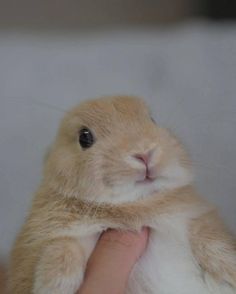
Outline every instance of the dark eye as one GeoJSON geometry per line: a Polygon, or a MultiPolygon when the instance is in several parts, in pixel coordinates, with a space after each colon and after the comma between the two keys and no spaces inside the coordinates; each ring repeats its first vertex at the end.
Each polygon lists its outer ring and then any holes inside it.
{"type": "Polygon", "coordinates": [[[92,133],[88,128],[85,127],[83,128],[79,131],[79,142],[82,148],[85,149],[86,149],[92,146],[94,142],[95,141],[92,133]]]}

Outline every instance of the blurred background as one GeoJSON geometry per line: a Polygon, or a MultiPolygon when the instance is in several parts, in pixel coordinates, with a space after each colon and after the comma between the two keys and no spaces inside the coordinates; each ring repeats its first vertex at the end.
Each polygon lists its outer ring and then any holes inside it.
{"type": "Polygon", "coordinates": [[[40,182],[43,154],[55,136],[59,121],[67,109],[82,100],[103,95],[118,94],[131,94],[144,97],[151,108],[157,122],[174,130],[186,145],[193,159],[196,173],[196,184],[203,195],[218,206],[221,214],[232,230],[236,232],[236,115],[236,0],[219,1],[213,0],[49,0],[0,0],[0,245],[0,256],[6,260],[13,241],[24,220],[34,192],[40,182]]]}
{"type": "Polygon", "coordinates": [[[227,0],[223,1],[217,0],[66,0],[33,0],[5,0],[1,0],[0,21],[1,28],[18,28],[65,29],[103,28],[128,25],[150,25],[171,24],[191,18],[203,17],[215,20],[235,19],[236,15],[236,4],[234,0],[227,0]]]}

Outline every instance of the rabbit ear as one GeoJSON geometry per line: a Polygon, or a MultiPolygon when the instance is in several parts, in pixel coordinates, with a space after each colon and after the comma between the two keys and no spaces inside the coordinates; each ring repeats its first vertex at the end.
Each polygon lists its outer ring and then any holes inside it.
{"type": "Polygon", "coordinates": [[[226,282],[234,287],[236,291],[236,241],[232,235],[227,231],[224,225],[215,211],[211,211],[201,216],[193,221],[190,227],[190,241],[193,253],[195,257],[202,269],[216,280],[220,282],[226,282]]]}

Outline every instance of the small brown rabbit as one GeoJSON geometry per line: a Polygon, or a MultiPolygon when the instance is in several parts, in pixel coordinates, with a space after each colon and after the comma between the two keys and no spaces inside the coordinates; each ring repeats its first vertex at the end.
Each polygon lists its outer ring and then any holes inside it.
{"type": "Polygon", "coordinates": [[[192,185],[191,165],[185,150],[174,136],[154,123],[144,102],[140,98],[119,96],[103,98],[82,103],[67,114],[62,122],[58,134],[45,162],[44,177],[36,195],[29,215],[12,251],[9,275],[9,292],[16,294],[73,294],[78,290],[81,284],[87,261],[101,232],[109,228],[116,228],[124,230],[139,230],[144,226],[151,227],[148,248],[132,271],[126,293],[133,294],[147,293],[152,294],[226,294],[236,293],[236,257],[235,240],[223,225],[214,208],[199,197],[192,185]]]}

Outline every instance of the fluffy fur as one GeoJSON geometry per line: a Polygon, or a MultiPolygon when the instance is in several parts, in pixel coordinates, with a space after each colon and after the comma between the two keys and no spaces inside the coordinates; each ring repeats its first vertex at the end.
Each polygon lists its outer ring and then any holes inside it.
{"type": "Polygon", "coordinates": [[[171,133],[155,124],[151,119],[148,109],[142,100],[134,97],[108,97],[85,102],[67,113],[59,129],[58,134],[45,162],[44,177],[33,202],[31,210],[12,251],[9,275],[9,293],[32,294],[60,293],[73,294],[82,282],[87,261],[102,231],[111,228],[138,230],[145,225],[151,228],[149,244],[146,251],[134,268],[129,280],[127,294],[149,293],[154,294],[215,294],[219,293],[226,294],[236,293],[236,260],[235,241],[225,228],[213,207],[200,198],[192,185],[191,164],[183,147],[171,133]],[[95,145],[83,151],[78,142],[78,131],[85,126],[91,129],[96,139],[95,145]],[[150,175],[156,179],[149,183],[140,183],[144,176],[144,165],[134,155],[150,154],[150,175]]]}

